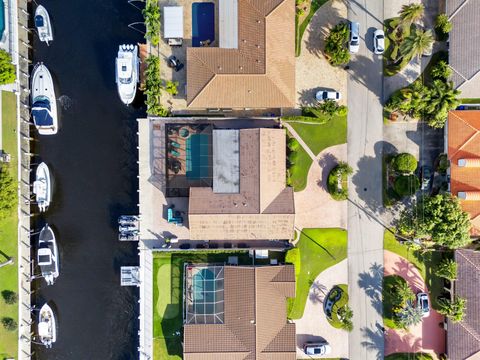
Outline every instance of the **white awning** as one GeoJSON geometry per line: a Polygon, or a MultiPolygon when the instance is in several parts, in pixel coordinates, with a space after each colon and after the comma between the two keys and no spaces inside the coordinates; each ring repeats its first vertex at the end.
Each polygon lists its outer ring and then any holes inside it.
{"type": "Polygon", "coordinates": [[[164,39],[175,38],[183,38],[183,6],[166,6],[163,8],[164,28],[164,39]]]}
{"type": "Polygon", "coordinates": [[[219,0],[219,48],[227,48],[238,49],[238,0],[219,0]]]}

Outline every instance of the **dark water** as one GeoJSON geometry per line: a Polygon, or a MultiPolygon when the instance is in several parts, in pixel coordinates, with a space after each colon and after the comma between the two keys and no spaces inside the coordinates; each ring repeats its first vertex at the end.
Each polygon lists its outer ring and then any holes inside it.
{"type": "Polygon", "coordinates": [[[34,346],[36,359],[80,360],[137,359],[138,335],[138,288],[121,288],[119,274],[120,265],[137,265],[136,243],[120,243],[117,238],[116,219],[121,214],[136,213],[138,203],[136,118],[145,116],[144,109],[124,106],[118,98],[114,77],[114,61],[119,44],[141,42],[143,35],[128,28],[127,24],[142,20],[141,13],[124,0],[46,0],[40,2],[49,12],[54,26],[54,42],[48,47],[34,36],[34,62],[43,61],[54,77],[60,117],[60,130],[56,136],[38,137],[34,144],[35,162],[46,161],[53,173],[55,185],[52,205],[45,215],[32,218],[38,230],[46,220],[56,231],[60,255],[60,276],[54,286],[47,287],[42,279],[34,280],[34,303],[40,307],[46,300],[53,305],[58,317],[58,338],[52,349],[34,346]]]}

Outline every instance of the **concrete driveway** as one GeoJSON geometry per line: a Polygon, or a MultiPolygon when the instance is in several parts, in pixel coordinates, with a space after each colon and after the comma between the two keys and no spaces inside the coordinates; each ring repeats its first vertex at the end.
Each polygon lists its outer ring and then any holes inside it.
{"type": "Polygon", "coordinates": [[[304,342],[313,342],[326,340],[332,348],[332,353],[327,356],[329,358],[348,358],[348,345],[349,337],[348,332],[340,329],[333,328],[328,322],[323,310],[323,300],[333,286],[339,284],[348,284],[348,267],[347,258],[339,263],[327,269],[318,275],[311,287],[305,308],[304,314],[302,318],[294,321],[296,325],[297,341],[297,359],[309,358],[313,357],[305,355],[302,350],[304,342]]]}
{"type": "MultiPolygon", "coordinates": [[[[446,334],[444,329],[438,325],[444,322],[444,317],[432,308],[429,316],[424,318],[418,325],[410,327],[407,331],[398,329],[388,329],[385,335],[385,355],[400,352],[421,352],[437,354],[438,355],[445,352],[445,348],[446,334]]],[[[420,273],[416,267],[406,259],[392,252],[385,250],[384,255],[384,275],[398,275],[405,279],[414,293],[429,291],[420,273]]]]}

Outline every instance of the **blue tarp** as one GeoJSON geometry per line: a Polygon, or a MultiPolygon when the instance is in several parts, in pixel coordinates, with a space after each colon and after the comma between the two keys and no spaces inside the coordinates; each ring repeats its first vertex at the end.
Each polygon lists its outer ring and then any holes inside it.
{"type": "Polygon", "coordinates": [[[34,102],[32,109],[32,115],[36,126],[52,126],[53,124],[53,119],[50,114],[50,104],[48,100],[44,99],[43,100],[39,100],[34,102]]]}

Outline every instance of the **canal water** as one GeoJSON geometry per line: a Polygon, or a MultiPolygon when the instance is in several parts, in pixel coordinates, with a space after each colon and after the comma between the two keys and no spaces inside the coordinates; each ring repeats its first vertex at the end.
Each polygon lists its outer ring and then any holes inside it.
{"type": "MultiPolygon", "coordinates": [[[[36,215],[32,221],[37,230],[47,221],[55,230],[59,245],[60,259],[60,275],[55,284],[47,287],[43,279],[33,280],[33,303],[39,307],[47,300],[56,311],[58,319],[58,338],[52,349],[34,346],[35,358],[41,360],[129,360],[137,358],[138,336],[138,288],[120,288],[120,265],[138,265],[136,243],[122,243],[118,241],[116,220],[120,214],[136,214],[138,200],[136,118],[146,116],[141,97],[137,96],[137,106],[124,107],[117,94],[114,65],[119,44],[143,42],[143,35],[129,28],[128,24],[142,20],[141,12],[124,0],[36,0],[48,10],[53,24],[54,40],[49,47],[33,36],[33,65],[41,60],[48,67],[54,79],[60,119],[60,130],[56,136],[37,136],[33,144],[36,162],[45,161],[53,172],[54,188],[52,205],[44,215],[36,215]]],[[[36,9],[33,1],[30,11],[36,9]]]]}

